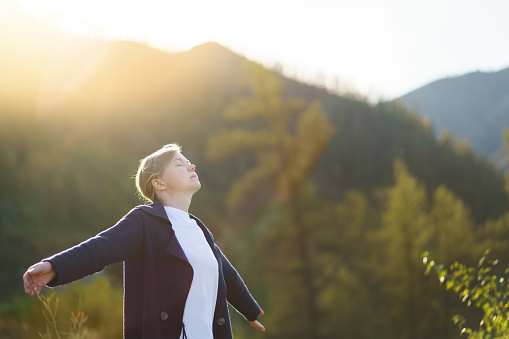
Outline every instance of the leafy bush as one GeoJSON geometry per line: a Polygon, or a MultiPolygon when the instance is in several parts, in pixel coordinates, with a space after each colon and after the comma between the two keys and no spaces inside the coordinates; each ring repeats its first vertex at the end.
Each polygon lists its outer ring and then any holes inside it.
{"type": "Polygon", "coordinates": [[[458,325],[462,334],[467,334],[469,338],[477,339],[480,338],[486,339],[497,338],[509,338],[509,268],[505,269],[502,274],[498,275],[494,273],[498,260],[492,260],[488,258],[489,250],[487,250],[479,261],[477,267],[470,267],[460,263],[456,262],[447,269],[431,260],[428,251],[422,254],[423,262],[426,267],[426,274],[433,272],[436,274],[441,284],[445,284],[447,290],[453,290],[467,306],[474,306],[483,312],[483,316],[478,329],[475,330],[467,326],[467,319],[462,315],[457,315],[453,317],[454,323],[458,325]]]}

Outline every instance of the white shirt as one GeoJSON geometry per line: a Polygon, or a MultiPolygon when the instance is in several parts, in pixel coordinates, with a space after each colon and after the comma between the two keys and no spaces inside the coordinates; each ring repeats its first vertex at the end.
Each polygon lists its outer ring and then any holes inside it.
{"type": "Polygon", "coordinates": [[[164,206],[165,210],[170,221],[176,237],[186,256],[193,269],[193,278],[190,290],[186,301],[183,318],[183,322],[188,339],[213,339],[213,321],[218,289],[218,263],[205,237],[203,232],[194,219],[191,219],[188,213],[176,208],[164,206]]]}

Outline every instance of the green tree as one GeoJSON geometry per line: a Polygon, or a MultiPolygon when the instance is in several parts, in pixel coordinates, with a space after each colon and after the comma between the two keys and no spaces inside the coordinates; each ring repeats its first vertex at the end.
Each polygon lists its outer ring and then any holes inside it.
{"type": "Polygon", "coordinates": [[[382,214],[382,236],[385,240],[386,247],[384,260],[384,264],[391,274],[392,283],[386,287],[388,296],[396,304],[402,308],[394,307],[390,311],[399,324],[398,333],[394,333],[394,338],[418,338],[418,317],[420,301],[419,297],[420,277],[421,273],[415,262],[432,235],[428,226],[430,222],[428,214],[428,200],[425,187],[418,183],[416,179],[410,175],[404,162],[400,159],[396,159],[394,167],[395,186],[390,190],[387,205],[382,214]]]}
{"type": "Polygon", "coordinates": [[[492,255],[498,258],[504,262],[509,262],[509,254],[507,253],[507,249],[509,246],[509,212],[494,220],[488,220],[484,225],[479,231],[479,242],[483,248],[490,248],[492,255]]]}
{"type": "Polygon", "coordinates": [[[445,338],[451,331],[448,318],[455,306],[453,301],[441,296],[438,290],[433,288],[430,280],[422,276],[422,272],[417,263],[424,249],[433,249],[441,259],[450,263],[461,258],[467,260],[475,253],[476,241],[473,230],[473,223],[469,210],[465,204],[444,186],[437,187],[430,200],[425,186],[409,173],[407,166],[400,158],[394,162],[394,186],[384,191],[384,206],[381,216],[381,229],[373,233],[374,241],[370,242],[373,274],[380,283],[379,287],[372,287],[376,292],[373,296],[379,306],[392,305],[388,310],[382,307],[378,312],[380,320],[378,325],[390,338],[425,338],[431,335],[438,337],[438,332],[445,338]],[[399,323],[397,327],[385,325],[399,323]]]}
{"type": "Polygon", "coordinates": [[[477,256],[474,226],[470,212],[467,206],[449,190],[445,186],[441,185],[434,191],[433,202],[430,212],[430,226],[432,226],[433,238],[429,245],[437,254],[437,259],[444,263],[449,264],[456,260],[460,259],[465,260],[473,256],[477,256]]]}
{"type": "Polygon", "coordinates": [[[215,161],[241,154],[250,154],[255,163],[234,184],[227,195],[226,208],[233,216],[240,207],[245,218],[246,210],[255,213],[269,201],[276,201],[281,204],[285,222],[274,227],[277,235],[287,229],[284,225],[292,224],[291,233],[286,239],[286,245],[290,247],[284,254],[291,261],[282,263],[280,271],[291,270],[287,276],[297,276],[299,289],[283,291],[282,297],[286,298],[285,305],[301,305],[300,300],[306,306],[297,317],[292,319],[293,324],[300,324],[292,328],[305,337],[313,337],[319,316],[317,304],[318,296],[318,289],[313,278],[313,255],[308,240],[312,235],[311,225],[304,220],[305,205],[300,199],[300,191],[308,179],[334,131],[322,110],[318,101],[314,101],[308,104],[302,99],[284,97],[284,83],[280,77],[255,63],[248,63],[247,67],[249,76],[251,95],[241,97],[234,101],[224,112],[224,118],[231,122],[243,122],[244,126],[221,130],[210,138],[206,154],[215,161]],[[300,263],[297,267],[291,263],[296,261],[300,263]],[[250,205],[250,209],[246,209],[246,203],[250,205]]]}
{"type": "Polygon", "coordinates": [[[266,300],[270,309],[266,327],[272,330],[266,334],[269,338],[365,338],[373,335],[372,328],[366,324],[366,319],[374,315],[370,312],[372,303],[366,290],[366,285],[358,271],[366,257],[364,253],[363,239],[365,231],[373,222],[373,211],[365,196],[358,191],[348,191],[341,202],[334,203],[323,199],[311,185],[299,191],[298,201],[302,204],[296,213],[293,205],[286,204],[281,208],[277,218],[271,223],[263,238],[259,243],[257,252],[263,255],[259,271],[268,287],[266,300]]]}
{"type": "MultiPolygon", "coordinates": [[[[253,155],[254,163],[233,186],[228,193],[226,204],[228,210],[233,211],[261,188],[268,189],[281,201],[286,201],[308,178],[334,131],[334,127],[328,121],[317,100],[308,104],[302,99],[284,97],[284,83],[278,76],[255,63],[247,63],[251,94],[237,98],[224,112],[224,119],[230,122],[245,122],[245,126],[222,129],[209,139],[206,152],[208,157],[213,160],[220,160],[245,153],[253,155]]],[[[273,195],[264,193],[263,200],[273,195]]]]}
{"type": "MultiPolygon", "coordinates": [[[[509,255],[506,250],[509,246],[509,211],[496,218],[487,220],[479,231],[479,238],[483,248],[490,248],[492,255],[504,262],[509,262],[509,255]]],[[[502,161],[506,163],[505,182],[505,189],[509,197],[509,128],[505,128],[503,132],[503,137],[504,139],[502,147],[498,153],[502,161]]]]}
{"type": "MultiPolygon", "coordinates": [[[[456,260],[460,260],[469,262],[480,253],[478,249],[477,240],[471,215],[467,206],[449,190],[443,185],[434,190],[433,201],[430,213],[430,224],[429,226],[432,230],[432,236],[426,248],[436,253],[437,259],[446,264],[451,264],[456,260]]],[[[430,292],[434,290],[434,296],[431,310],[438,318],[435,323],[436,329],[445,335],[454,335],[454,330],[450,325],[450,315],[454,313],[458,307],[457,302],[450,297],[441,293],[435,289],[429,288],[426,295],[430,296],[430,292]]]]}

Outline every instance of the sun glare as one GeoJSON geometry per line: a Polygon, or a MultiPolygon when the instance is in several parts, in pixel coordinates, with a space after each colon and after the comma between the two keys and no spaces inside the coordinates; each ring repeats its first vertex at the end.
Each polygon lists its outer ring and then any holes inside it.
{"type": "MultiPolygon", "coordinates": [[[[215,40],[220,36],[228,37],[238,31],[232,28],[232,21],[236,19],[231,16],[229,11],[221,11],[221,6],[217,7],[217,3],[211,3],[207,1],[182,2],[162,1],[146,1],[142,3],[138,1],[92,0],[84,1],[48,0],[42,2],[35,0],[16,0],[21,8],[26,12],[53,25],[64,32],[111,40],[130,40],[142,42],[160,48],[168,50],[183,50],[208,41],[215,40]]],[[[233,3],[228,5],[230,10],[234,10],[238,6],[233,3]]]]}
{"type": "MultiPolygon", "coordinates": [[[[203,0],[196,0],[191,2],[164,0],[147,0],[143,2],[130,0],[93,0],[83,1],[53,0],[16,0],[26,12],[54,26],[64,32],[108,40],[126,40],[137,41],[170,52],[184,51],[203,43],[214,41],[243,55],[271,67],[276,64],[284,64],[284,74],[297,77],[305,81],[321,80],[330,65],[349,65],[348,69],[356,70],[361,58],[350,53],[341,53],[341,60],[336,58],[334,53],[318,53],[322,45],[327,45],[323,34],[312,33],[318,30],[350,31],[347,42],[363,40],[358,35],[366,34],[365,30],[358,33],[355,27],[364,27],[358,23],[352,28],[338,22],[333,12],[323,11],[323,6],[311,7],[299,2],[289,5],[288,1],[276,2],[265,0],[254,2],[242,2],[231,0],[218,0],[214,2],[203,0]],[[301,24],[308,21],[309,17],[322,17],[321,22],[309,22],[309,29],[302,29],[301,24]],[[319,80],[317,74],[322,75],[319,80]]],[[[357,53],[363,57],[370,53],[357,53]]]]}
{"type": "Polygon", "coordinates": [[[284,74],[307,81],[322,73],[329,81],[339,77],[342,84],[354,81],[353,85],[362,92],[370,92],[370,88],[390,96],[398,94],[445,74],[457,74],[472,69],[472,64],[479,69],[487,68],[494,70],[507,65],[507,48],[498,42],[503,40],[504,13],[508,2],[496,0],[489,6],[479,7],[475,0],[412,2],[397,0],[382,2],[375,0],[349,1],[317,0],[312,3],[300,0],[267,0],[247,1],[225,0],[209,1],[205,0],[185,1],[163,0],[0,0],[21,7],[25,12],[65,32],[107,40],[128,40],[140,42],[170,52],[179,52],[210,41],[214,41],[248,58],[270,67],[276,64],[284,65],[284,74]],[[479,47],[472,50],[472,41],[479,47]],[[459,39],[467,35],[471,39],[459,39]]]}

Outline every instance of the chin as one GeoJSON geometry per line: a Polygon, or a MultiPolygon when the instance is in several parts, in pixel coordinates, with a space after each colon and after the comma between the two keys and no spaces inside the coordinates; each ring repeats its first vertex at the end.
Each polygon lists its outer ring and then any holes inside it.
{"type": "Polygon", "coordinates": [[[195,186],[194,184],[195,194],[201,187],[201,183],[198,182],[195,186]]]}

